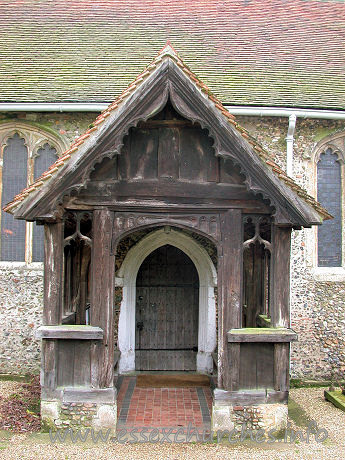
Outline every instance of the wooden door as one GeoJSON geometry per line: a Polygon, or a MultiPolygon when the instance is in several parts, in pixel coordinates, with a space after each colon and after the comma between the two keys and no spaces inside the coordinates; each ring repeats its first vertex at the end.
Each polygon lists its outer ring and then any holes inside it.
{"type": "Polygon", "coordinates": [[[173,246],[165,245],[152,252],[145,260],[140,267],[137,278],[136,319],[136,370],[196,370],[196,360],[198,336],[199,281],[196,269],[192,261],[184,252],[173,246]]]}

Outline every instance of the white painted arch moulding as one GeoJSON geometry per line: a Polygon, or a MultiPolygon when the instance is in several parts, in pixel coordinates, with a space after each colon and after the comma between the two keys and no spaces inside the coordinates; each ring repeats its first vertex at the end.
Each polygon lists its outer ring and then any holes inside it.
{"type": "Polygon", "coordinates": [[[217,274],[213,263],[206,250],[190,237],[179,231],[174,230],[168,227],[150,233],[129,250],[116,277],[116,286],[123,286],[123,298],[121,304],[118,329],[118,346],[121,353],[119,363],[119,373],[127,373],[135,370],[135,320],[136,298],[136,282],[137,274],[142,263],[150,253],[162,246],[169,244],[178,248],[188,255],[196,267],[199,277],[199,315],[198,338],[197,371],[209,373],[213,368],[212,352],[214,352],[216,345],[216,312],[214,288],[217,284],[217,274]]]}

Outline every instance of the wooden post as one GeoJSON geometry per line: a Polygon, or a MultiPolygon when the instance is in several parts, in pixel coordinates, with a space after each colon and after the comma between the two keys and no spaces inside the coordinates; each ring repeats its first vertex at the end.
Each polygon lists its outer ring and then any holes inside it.
{"type": "Polygon", "coordinates": [[[274,346],[274,389],[277,391],[288,391],[289,387],[289,361],[290,343],[276,343],[274,346]]]}
{"type": "Polygon", "coordinates": [[[60,324],[62,316],[62,301],[63,279],[63,236],[64,226],[63,222],[59,222],[52,224],[45,224],[44,261],[44,299],[43,322],[44,325],[56,325],[60,324]]]}
{"type": "Polygon", "coordinates": [[[115,256],[111,254],[111,246],[113,219],[114,213],[105,209],[93,211],[93,240],[91,260],[91,324],[102,328],[104,332],[104,336],[103,341],[96,345],[92,345],[92,365],[91,373],[92,385],[97,388],[108,388],[113,387],[114,359],[114,348],[113,313],[115,272],[115,256]]]}
{"type": "Polygon", "coordinates": [[[234,391],[238,389],[239,381],[240,347],[240,343],[228,344],[227,337],[227,333],[230,329],[241,327],[241,323],[242,309],[241,305],[242,291],[242,238],[242,219],[241,210],[227,210],[221,217],[222,252],[219,258],[218,281],[218,300],[219,322],[218,345],[219,351],[218,362],[219,360],[218,379],[218,387],[227,390],[234,391]]]}
{"type": "MultiPolygon", "coordinates": [[[[51,224],[45,224],[44,259],[44,294],[43,325],[57,325],[61,323],[62,313],[63,270],[63,234],[64,228],[63,221],[51,224]]],[[[49,398],[53,394],[56,387],[57,373],[57,341],[53,339],[42,339],[42,365],[41,378],[42,394],[45,398],[49,398]]]]}
{"type": "Polygon", "coordinates": [[[272,326],[275,327],[289,327],[290,321],[289,305],[290,299],[290,270],[291,236],[291,228],[279,227],[273,226],[272,243],[271,270],[270,291],[271,295],[270,304],[270,310],[272,326]]]}
{"type": "MultiPolygon", "coordinates": [[[[270,290],[271,294],[270,305],[271,322],[273,327],[290,327],[290,267],[291,245],[291,228],[279,227],[274,226],[272,234],[271,276],[270,285],[270,290]]],[[[286,343],[274,344],[274,387],[276,391],[287,391],[289,388],[289,359],[290,345],[286,343]]]]}

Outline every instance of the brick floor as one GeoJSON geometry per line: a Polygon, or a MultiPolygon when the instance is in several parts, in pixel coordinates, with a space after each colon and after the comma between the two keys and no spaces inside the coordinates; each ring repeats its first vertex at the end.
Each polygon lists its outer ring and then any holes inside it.
{"type": "Polygon", "coordinates": [[[187,428],[189,424],[195,428],[209,429],[211,420],[212,395],[210,387],[166,388],[139,388],[135,386],[136,381],[136,377],[128,377],[120,376],[117,383],[118,391],[118,428],[125,428],[129,429],[135,427],[139,428],[144,427],[161,428],[171,427],[178,428],[183,427],[187,428]]]}

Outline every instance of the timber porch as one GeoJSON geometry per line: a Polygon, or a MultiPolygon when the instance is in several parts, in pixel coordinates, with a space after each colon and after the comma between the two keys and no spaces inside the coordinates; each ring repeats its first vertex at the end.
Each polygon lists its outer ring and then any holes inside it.
{"type": "Polygon", "coordinates": [[[76,422],[76,406],[80,424],[100,429],[138,422],[184,424],[190,420],[197,424],[212,421],[212,430],[231,429],[245,419],[262,420],[261,425],[281,429],[287,421],[290,342],[298,338],[290,328],[290,259],[292,230],[319,224],[330,215],[304,192],[234,120],[209,91],[189,70],[171,47],[167,45],[154,62],[120,98],[98,117],[93,126],[31,187],[18,196],[5,208],[18,218],[45,224],[44,315],[37,336],[42,338],[42,418],[47,425],[66,426],[76,422]],[[192,371],[202,374],[212,374],[215,364],[218,371],[210,415],[210,388],[155,389],[140,388],[132,374],[137,371],[192,371]],[[119,395],[113,384],[116,372],[119,377],[119,395]]]}

